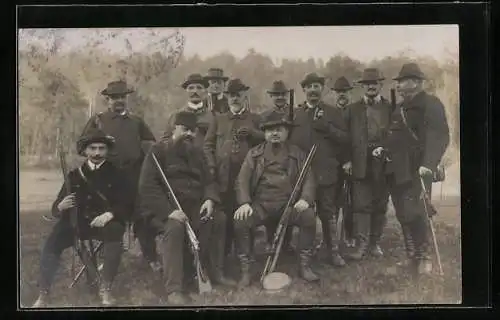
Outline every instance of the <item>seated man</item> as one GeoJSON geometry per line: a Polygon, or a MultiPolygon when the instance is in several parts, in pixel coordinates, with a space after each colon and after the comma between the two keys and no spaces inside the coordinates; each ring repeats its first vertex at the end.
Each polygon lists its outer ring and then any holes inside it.
{"type": "Polygon", "coordinates": [[[132,197],[126,195],[130,191],[120,171],[110,162],[106,160],[109,150],[114,146],[114,138],[105,135],[100,129],[92,129],[78,141],[77,146],[79,154],[85,155],[87,159],[79,168],[70,171],[66,180],[69,180],[71,193],[67,194],[67,185],[63,185],[52,207],[52,214],[60,219],[55,225],[45,244],[41,255],[39,284],[40,288],[40,294],[33,307],[46,307],[49,301],[49,290],[57,270],[59,260],[62,253],[65,249],[74,245],[74,236],[77,229],[80,239],[96,238],[103,241],[104,259],[99,294],[103,305],[108,306],[116,303],[110,293],[111,286],[119,267],[122,251],[122,239],[125,228],[125,221],[130,213],[131,203],[126,202],[132,197]],[[73,227],[70,215],[71,209],[76,210],[77,218],[77,228],[73,227]],[[99,191],[107,200],[99,196],[99,191]]]}
{"type": "MultiPolygon", "coordinates": [[[[250,266],[249,255],[251,230],[261,225],[270,226],[278,223],[305,161],[306,155],[297,147],[288,143],[287,138],[291,124],[282,113],[272,112],[264,119],[261,127],[265,134],[265,141],[249,151],[242,166],[235,187],[239,206],[234,215],[234,223],[238,255],[241,264],[242,276],[238,285],[243,287],[250,285],[250,266]]],[[[300,198],[294,205],[289,227],[296,225],[300,228],[299,243],[298,248],[300,252],[300,274],[306,281],[315,281],[319,280],[318,276],[311,270],[310,266],[316,227],[315,213],[312,208],[315,187],[312,173],[307,174],[299,194],[300,198]]]]}
{"type": "Polygon", "coordinates": [[[225,217],[220,210],[214,210],[215,205],[219,203],[219,196],[216,185],[210,173],[201,148],[194,144],[194,140],[197,130],[197,119],[195,113],[182,111],[175,116],[173,131],[170,137],[154,145],[144,161],[139,180],[139,195],[141,211],[146,221],[162,235],[161,243],[163,259],[163,276],[165,291],[167,295],[167,303],[177,305],[184,305],[189,303],[189,297],[186,293],[189,283],[193,281],[194,277],[193,257],[190,253],[189,242],[185,229],[185,222],[189,221],[200,242],[200,258],[212,281],[225,285],[234,284],[222,275],[225,222],[225,217]],[[152,157],[153,152],[156,157],[183,210],[176,208],[152,157]]]}

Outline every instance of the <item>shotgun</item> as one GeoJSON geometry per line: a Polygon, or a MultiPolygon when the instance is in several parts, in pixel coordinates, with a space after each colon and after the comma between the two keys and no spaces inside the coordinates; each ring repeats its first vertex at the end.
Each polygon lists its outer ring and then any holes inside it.
{"type": "MultiPolygon", "coordinates": [[[[192,252],[194,256],[194,262],[197,274],[198,288],[200,294],[211,291],[212,289],[211,283],[202,266],[199,255],[200,248],[199,246],[199,242],[194,231],[187,220],[185,224],[187,233],[190,243],[192,252]]],[[[154,161],[156,167],[161,176],[163,182],[167,188],[175,205],[177,209],[183,211],[181,206],[173,190],[166,177],[154,152],[150,152],[154,161]]]]}
{"type": "Polygon", "coordinates": [[[290,196],[286,205],[275,232],[272,244],[272,249],[268,255],[264,269],[261,276],[261,283],[268,274],[274,272],[281,249],[288,225],[288,222],[293,209],[293,204],[297,201],[297,197],[302,188],[302,185],[317,149],[317,145],[315,143],[309,152],[290,196]]]}
{"type": "Polygon", "coordinates": [[[294,121],[294,89],[290,89],[289,94],[289,121],[292,122],[294,121]]]}

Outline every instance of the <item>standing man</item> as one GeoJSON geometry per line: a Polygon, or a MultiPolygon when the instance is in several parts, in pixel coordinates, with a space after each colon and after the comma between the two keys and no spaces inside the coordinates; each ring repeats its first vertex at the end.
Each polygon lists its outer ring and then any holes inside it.
{"type": "MultiPolygon", "coordinates": [[[[238,176],[236,186],[237,202],[239,207],[234,214],[234,222],[236,233],[238,256],[240,260],[242,273],[239,286],[244,287],[251,283],[250,264],[251,230],[261,225],[277,225],[288,201],[306,159],[306,155],[299,147],[287,143],[289,129],[292,125],[287,116],[279,112],[271,112],[260,127],[265,131],[265,142],[251,149],[246,156],[238,176]]],[[[300,275],[307,281],[316,281],[320,278],[311,270],[310,263],[314,244],[316,225],[316,217],[312,207],[314,200],[315,187],[313,174],[309,170],[299,192],[299,197],[294,204],[290,220],[290,228],[296,225],[300,228],[299,242],[300,260],[300,275]]]]}
{"type": "MultiPolygon", "coordinates": [[[[388,168],[390,191],[397,217],[402,227],[408,258],[408,263],[415,266],[419,274],[426,274],[432,272],[432,265],[429,253],[429,236],[426,213],[422,198],[422,189],[420,179],[423,179],[428,192],[433,180],[433,176],[450,142],[449,129],[443,104],[436,96],[426,93],[423,88],[424,75],[417,63],[409,63],[402,66],[399,74],[395,79],[397,83],[397,89],[403,98],[403,102],[397,106],[393,113],[388,136],[384,145],[392,158],[392,162],[388,168]]],[[[428,214],[435,214],[433,210],[428,214]]]]}
{"type": "MultiPolygon", "coordinates": [[[[344,221],[345,241],[346,247],[354,247],[355,243],[353,225],[353,217],[352,210],[346,210],[346,206],[351,204],[344,203],[345,199],[344,194],[345,190],[343,190],[344,183],[347,183],[349,191],[351,190],[351,183],[344,171],[345,170],[339,169],[339,176],[337,188],[338,200],[338,207],[344,206],[344,221]]],[[[342,111],[344,117],[347,117],[349,106],[351,102],[351,91],[353,88],[346,77],[342,76],[336,80],[332,89],[335,94],[335,98],[336,102],[335,107],[342,111]]],[[[350,148],[346,148],[345,158],[349,158],[350,148]]]]}
{"type": "Polygon", "coordinates": [[[377,257],[384,255],[379,244],[386,221],[386,216],[388,197],[387,183],[385,174],[386,158],[381,152],[382,142],[387,134],[392,108],[390,102],[380,95],[380,92],[384,78],[377,68],[368,68],[363,71],[362,79],[358,81],[365,90],[364,96],[358,101],[350,105],[346,113],[347,122],[351,139],[349,160],[344,166],[347,175],[351,175],[352,181],[353,209],[354,226],[357,248],[349,257],[355,260],[361,260],[368,252],[377,257]]]}
{"type": "Polygon", "coordinates": [[[222,266],[216,264],[223,259],[215,255],[223,253],[223,243],[217,233],[224,232],[225,222],[225,216],[214,208],[220,201],[216,184],[209,172],[206,162],[203,157],[203,151],[194,143],[197,127],[197,116],[191,112],[183,111],[176,114],[173,131],[169,138],[154,145],[146,158],[142,167],[139,183],[139,195],[141,210],[145,220],[155,229],[154,236],[159,233],[161,237],[161,244],[163,260],[163,278],[168,304],[183,305],[189,302],[189,297],[186,293],[188,286],[194,278],[193,258],[189,250],[189,242],[185,228],[185,221],[189,221],[200,242],[200,257],[205,266],[210,267],[209,274],[212,281],[226,284],[221,272],[222,266]],[[178,210],[162,181],[161,174],[155,165],[151,154],[155,155],[181,206],[184,211],[178,210]]]}
{"type": "Polygon", "coordinates": [[[296,109],[294,122],[295,126],[291,135],[291,143],[300,147],[304,152],[308,152],[313,145],[317,144],[318,148],[312,163],[312,167],[317,185],[316,196],[316,203],[319,217],[322,223],[323,237],[329,252],[329,260],[335,266],[343,267],[346,263],[339,253],[339,246],[336,226],[337,200],[338,169],[342,162],[343,151],[349,140],[345,121],[340,110],[321,101],[324,88],[325,79],[314,73],[310,73],[301,81],[301,85],[306,95],[306,101],[296,109]]]}
{"type": "Polygon", "coordinates": [[[219,68],[210,68],[207,74],[204,78],[208,81],[208,95],[207,100],[210,112],[225,113],[229,111],[228,101],[223,92],[226,82],[229,78],[225,76],[223,70],[219,68]]]}
{"type": "Polygon", "coordinates": [[[225,114],[217,114],[213,119],[205,138],[204,150],[208,163],[210,169],[216,178],[220,189],[224,213],[228,216],[226,233],[225,250],[226,255],[230,254],[233,241],[233,231],[232,216],[237,207],[234,185],[244,159],[248,151],[254,146],[260,143],[264,140],[264,134],[259,128],[259,116],[250,112],[245,106],[245,100],[249,87],[243,84],[240,79],[231,79],[228,83],[227,90],[224,92],[228,95],[229,112],[225,114]]]}
{"type": "MultiPolygon", "coordinates": [[[[209,125],[212,120],[213,116],[209,109],[209,105],[206,99],[207,89],[209,85],[207,80],[199,74],[191,74],[181,85],[186,92],[188,97],[187,104],[180,110],[192,113],[196,116],[197,122],[197,129],[194,143],[197,147],[202,148],[204,142],[204,138],[207,132],[209,125]]],[[[176,114],[173,114],[168,121],[166,130],[162,139],[166,139],[169,138],[173,131],[175,124],[176,114]]]]}
{"type": "Polygon", "coordinates": [[[46,307],[49,302],[49,291],[57,271],[61,254],[66,249],[74,245],[75,231],[79,239],[98,239],[103,241],[104,262],[99,287],[99,295],[104,306],[109,306],[115,304],[115,300],[111,294],[111,287],[118,270],[122,253],[122,239],[129,213],[130,199],[129,189],[127,183],[122,174],[107,158],[114,145],[114,139],[98,129],[89,129],[86,135],[81,137],[77,143],[78,153],[86,157],[85,162],[78,168],[71,170],[65,179],[69,181],[71,193],[67,193],[67,184],[62,186],[57,197],[52,206],[52,215],[59,218],[46,241],[42,251],[40,265],[40,294],[33,307],[46,307]],[[73,226],[70,214],[71,209],[76,210],[77,218],[77,227],[73,226]],[[105,202],[95,191],[102,193],[107,200],[105,202]]]}
{"type": "MultiPolygon", "coordinates": [[[[133,92],[128,86],[126,82],[120,80],[109,83],[106,89],[100,93],[106,97],[109,109],[105,112],[99,113],[89,119],[83,131],[82,135],[86,135],[91,128],[99,128],[109,135],[113,136],[116,139],[114,151],[109,157],[109,161],[122,171],[132,188],[132,197],[135,198],[137,193],[137,187],[140,169],[145,155],[151,146],[155,142],[155,138],[149,127],[143,119],[129,112],[127,108],[127,95],[133,92]]],[[[149,231],[142,221],[138,212],[132,212],[131,222],[134,222],[134,232],[139,241],[143,255],[153,270],[158,270],[158,265],[156,250],[156,245],[153,240],[149,237],[149,231]]],[[[134,200],[133,205],[133,211],[137,211],[137,206],[134,200]]]]}

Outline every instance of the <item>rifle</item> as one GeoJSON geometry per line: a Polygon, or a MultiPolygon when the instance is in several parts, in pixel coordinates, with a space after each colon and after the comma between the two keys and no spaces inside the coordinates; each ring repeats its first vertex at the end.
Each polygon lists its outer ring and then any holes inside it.
{"type": "MultiPolygon", "coordinates": [[[[206,292],[210,292],[212,288],[210,280],[202,267],[199,255],[200,248],[199,246],[199,242],[194,231],[187,220],[185,224],[188,237],[191,245],[191,249],[194,256],[194,264],[196,269],[199,293],[201,294],[206,292]]],[[[160,165],[156,156],[152,150],[151,154],[154,161],[155,165],[161,176],[163,182],[166,186],[177,209],[183,211],[181,206],[160,165]]]]}
{"type": "Polygon", "coordinates": [[[433,243],[433,245],[439,269],[439,274],[444,275],[442,267],[440,254],[434,227],[432,218],[430,214],[429,215],[429,210],[433,210],[433,208],[429,209],[431,205],[431,201],[425,185],[424,181],[422,177],[420,177],[420,179],[422,190],[422,199],[424,204],[424,208],[431,232],[433,243]]]}
{"type": "Polygon", "coordinates": [[[268,274],[274,272],[281,249],[286,231],[288,226],[288,221],[292,212],[293,207],[292,207],[296,200],[296,198],[301,190],[303,182],[305,178],[313,158],[316,152],[317,146],[318,145],[314,144],[306,158],[305,162],[301,171],[286,205],[275,232],[272,244],[272,249],[268,255],[264,269],[261,276],[261,283],[268,274]]]}
{"type": "MultiPolygon", "coordinates": [[[[78,272],[69,286],[69,288],[75,287],[73,286],[78,282],[81,277],[83,273],[83,272],[87,270],[87,266],[85,265],[83,265],[78,272]]],[[[99,242],[99,243],[95,249],[93,251],[93,256],[95,256],[101,249],[103,245],[103,242],[99,242]]],[[[103,263],[101,263],[98,267],[98,271],[101,271],[103,267],[103,263]]]]}
{"type": "Polygon", "coordinates": [[[395,90],[396,89],[392,88],[390,90],[390,99],[392,111],[393,111],[393,113],[396,108],[396,95],[395,90]]]}
{"type": "Polygon", "coordinates": [[[289,121],[292,122],[293,122],[294,118],[294,89],[290,89],[289,94],[289,121]]]}
{"type": "Polygon", "coordinates": [[[345,223],[344,223],[346,215],[351,214],[350,209],[351,211],[351,203],[350,186],[346,177],[343,184],[342,191],[343,201],[342,206],[339,207],[337,223],[337,235],[339,243],[345,239],[345,223]]]}

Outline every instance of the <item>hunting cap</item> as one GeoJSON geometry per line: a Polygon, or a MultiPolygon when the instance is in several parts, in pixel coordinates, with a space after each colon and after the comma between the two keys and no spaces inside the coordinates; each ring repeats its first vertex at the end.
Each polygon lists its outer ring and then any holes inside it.
{"type": "Polygon", "coordinates": [[[226,90],[223,92],[228,93],[234,93],[243,91],[247,91],[250,87],[245,85],[239,78],[237,78],[229,80],[226,90]]]}
{"type": "Polygon", "coordinates": [[[319,83],[322,85],[326,84],[325,83],[325,78],[321,76],[316,73],[310,73],[305,76],[305,77],[300,83],[300,84],[303,88],[308,85],[312,83],[319,83]]]}
{"type": "Polygon", "coordinates": [[[286,127],[290,128],[294,126],[293,124],[288,117],[288,114],[276,111],[272,111],[262,120],[261,126],[260,126],[262,131],[263,130],[278,126],[286,126],[286,127]]]}
{"type": "Polygon", "coordinates": [[[398,76],[393,79],[396,80],[400,80],[410,78],[414,78],[423,80],[425,79],[425,75],[424,74],[417,63],[408,63],[403,65],[400,71],[398,76]]]}
{"type": "Polygon", "coordinates": [[[362,78],[357,82],[359,83],[363,83],[376,82],[381,81],[385,79],[378,68],[367,68],[363,70],[362,78]]]}
{"type": "Polygon", "coordinates": [[[181,85],[183,89],[186,89],[189,85],[194,83],[198,83],[202,85],[206,88],[208,87],[208,81],[200,74],[196,74],[198,73],[189,75],[187,79],[181,85]]]}
{"type": "Polygon", "coordinates": [[[284,82],[281,80],[276,80],[278,81],[274,81],[270,89],[268,90],[267,91],[268,94],[285,93],[289,92],[289,90],[286,86],[284,82]]]}
{"type": "Polygon", "coordinates": [[[134,90],[130,89],[125,81],[121,80],[117,80],[119,81],[115,81],[108,83],[107,88],[105,88],[102,92],[101,90],[101,94],[106,96],[121,95],[125,95],[134,92],[134,90]]]}
{"type": "Polygon", "coordinates": [[[105,143],[110,150],[114,147],[115,141],[114,137],[107,135],[101,130],[97,128],[90,128],[85,135],[83,135],[78,139],[76,147],[79,155],[84,155],[84,151],[89,144],[96,143],[105,143]]]}
{"type": "Polygon", "coordinates": [[[352,89],[353,88],[350,84],[347,78],[343,76],[341,76],[336,80],[332,89],[335,91],[348,91],[352,89]]]}
{"type": "Polygon", "coordinates": [[[227,81],[229,78],[225,76],[224,77],[224,73],[223,69],[219,68],[210,68],[208,71],[207,75],[204,78],[207,80],[220,80],[227,81]]]}
{"type": "Polygon", "coordinates": [[[279,292],[287,287],[291,284],[291,279],[287,274],[279,272],[272,272],[265,276],[262,283],[263,287],[263,288],[269,292],[273,293],[279,292]]]}
{"type": "Polygon", "coordinates": [[[197,124],[197,117],[193,112],[185,111],[179,111],[175,116],[174,126],[175,125],[181,125],[192,131],[196,130],[197,124]]]}

